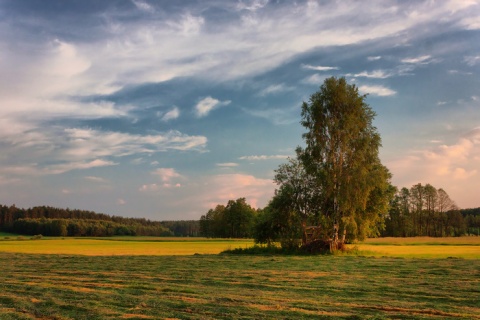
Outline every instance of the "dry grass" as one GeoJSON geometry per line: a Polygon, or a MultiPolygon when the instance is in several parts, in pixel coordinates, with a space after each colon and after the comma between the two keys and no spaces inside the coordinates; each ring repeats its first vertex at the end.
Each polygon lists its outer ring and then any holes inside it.
{"type": "Polygon", "coordinates": [[[419,237],[413,237],[411,238],[382,238],[368,239],[367,241],[355,245],[359,250],[361,255],[372,256],[381,256],[411,258],[453,258],[476,259],[480,259],[480,237],[459,237],[441,238],[419,237]]]}
{"type": "Polygon", "coordinates": [[[195,239],[191,240],[185,239],[178,239],[175,241],[170,241],[142,238],[135,240],[130,239],[124,240],[105,238],[91,239],[73,238],[57,239],[39,240],[34,241],[30,240],[16,240],[0,241],[0,252],[39,254],[73,254],[94,256],[123,255],[183,255],[204,254],[217,254],[227,249],[232,248],[245,247],[253,245],[253,240],[215,240],[195,239]]]}

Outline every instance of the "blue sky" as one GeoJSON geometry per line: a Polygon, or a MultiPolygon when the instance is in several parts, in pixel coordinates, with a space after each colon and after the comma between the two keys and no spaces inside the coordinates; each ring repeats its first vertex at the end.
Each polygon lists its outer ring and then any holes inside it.
{"type": "Polygon", "coordinates": [[[45,205],[92,210],[108,214],[155,219],[197,219],[216,204],[244,196],[255,207],[265,207],[275,188],[272,179],[276,168],[301,145],[300,106],[330,76],[345,77],[363,93],[368,93],[367,101],[377,114],[374,122],[382,137],[381,159],[393,174],[392,183],[401,188],[420,183],[443,187],[460,208],[480,207],[480,2],[475,0],[429,1],[176,1],[132,0],[93,1],[85,0],[0,0],[0,203],[22,207],[45,205]]]}

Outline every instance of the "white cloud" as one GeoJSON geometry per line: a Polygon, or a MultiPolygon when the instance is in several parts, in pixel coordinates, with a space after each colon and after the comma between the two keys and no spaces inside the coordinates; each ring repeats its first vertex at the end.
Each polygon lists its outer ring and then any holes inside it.
{"type": "Polygon", "coordinates": [[[237,4],[237,9],[240,10],[246,10],[254,12],[265,7],[268,4],[269,0],[240,0],[237,4]]]}
{"type": "Polygon", "coordinates": [[[426,64],[430,62],[431,62],[431,56],[429,55],[425,55],[417,57],[413,58],[406,58],[401,60],[402,63],[415,64],[426,64]]]}
{"type": "Polygon", "coordinates": [[[464,29],[471,30],[479,30],[480,28],[480,20],[478,15],[474,17],[468,17],[462,20],[461,23],[462,26],[466,28],[464,29]]]}
{"type": "Polygon", "coordinates": [[[179,21],[172,21],[172,20],[166,23],[178,31],[184,36],[195,36],[200,34],[202,28],[205,22],[204,18],[200,16],[193,16],[192,14],[188,13],[183,15],[179,21]]]}
{"type": "Polygon", "coordinates": [[[119,164],[112,161],[101,159],[94,159],[96,160],[86,161],[71,162],[53,165],[47,167],[42,170],[41,173],[46,174],[59,174],[74,170],[78,170],[87,169],[98,167],[113,166],[119,164]]]}
{"type": "Polygon", "coordinates": [[[180,112],[179,108],[175,106],[173,109],[165,113],[161,118],[161,120],[166,122],[172,120],[176,119],[180,116],[180,112]]]}
{"type": "Polygon", "coordinates": [[[220,167],[237,167],[238,165],[238,163],[229,162],[227,163],[217,163],[216,165],[220,167]]]}
{"type": "Polygon", "coordinates": [[[0,176],[2,175],[12,177],[29,177],[61,174],[73,170],[82,170],[101,167],[118,165],[118,163],[103,159],[93,159],[95,160],[79,161],[64,161],[54,164],[43,165],[38,163],[29,163],[18,165],[5,165],[0,170],[0,176]]]}
{"type": "Polygon", "coordinates": [[[264,89],[260,92],[260,95],[265,96],[265,95],[274,94],[282,92],[291,91],[295,88],[286,86],[284,83],[280,83],[282,84],[273,84],[264,89]]]}
{"type": "Polygon", "coordinates": [[[5,176],[58,174],[77,169],[86,169],[97,167],[117,165],[118,163],[107,159],[113,157],[120,157],[137,154],[150,154],[172,150],[184,151],[189,150],[203,151],[208,140],[202,136],[189,136],[176,131],[170,131],[163,134],[151,135],[140,135],[108,131],[89,129],[70,128],[64,129],[56,127],[39,130],[10,135],[6,134],[1,135],[3,142],[8,144],[4,147],[5,152],[2,160],[3,164],[1,172],[5,172],[5,176]],[[36,163],[29,163],[31,158],[35,159],[36,163]]]}
{"type": "Polygon", "coordinates": [[[204,190],[206,191],[201,196],[200,203],[203,203],[205,209],[212,208],[219,204],[226,204],[230,200],[234,200],[243,197],[245,197],[250,205],[255,208],[264,207],[273,195],[275,185],[271,179],[266,179],[256,178],[255,176],[243,174],[226,174],[214,176],[207,181],[204,190]]]}
{"type": "Polygon", "coordinates": [[[131,0],[132,2],[139,10],[147,12],[153,12],[156,10],[151,5],[144,1],[138,0],[131,0]]]}
{"type": "Polygon", "coordinates": [[[101,183],[106,183],[109,182],[105,179],[100,177],[94,176],[85,176],[85,179],[91,181],[101,183]]]}
{"type": "Polygon", "coordinates": [[[167,183],[171,182],[174,178],[185,178],[177,172],[176,171],[174,168],[159,168],[152,172],[152,174],[157,175],[161,178],[162,182],[167,183]]]}
{"type": "Polygon", "coordinates": [[[382,56],[370,56],[366,58],[368,59],[366,60],[371,61],[376,61],[382,59],[382,56]]]}
{"type": "Polygon", "coordinates": [[[209,96],[199,101],[195,107],[195,112],[197,116],[198,117],[202,117],[206,116],[214,109],[224,106],[228,105],[232,102],[229,100],[223,101],[219,101],[219,100],[209,96]]]}
{"type": "Polygon", "coordinates": [[[476,56],[466,56],[464,59],[464,61],[467,65],[472,66],[473,66],[480,62],[480,55],[476,56]]]}
{"type": "Polygon", "coordinates": [[[396,91],[380,85],[363,85],[359,87],[359,91],[364,94],[369,94],[377,96],[391,96],[396,94],[396,91]]]}
{"type": "Polygon", "coordinates": [[[316,73],[302,80],[303,83],[317,85],[321,84],[325,81],[324,80],[330,77],[330,75],[321,75],[317,73],[316,73]]]}
{"type": "Polygon", "coordinates": [[[393,74],[384,70],[373,70],[375,71],[367,72],[369,71],[364,71],[356,74],[350,75],[350,74],[347,76],[361,77],[370,78],[383,79],[391,77],[393,74]]]}
{"type": "Polygon", "coordinates": [[[238,159],[243,160],[247,160],[252,161],[263,160],[282,159],[286,159],[290,156],[286,155],[251,155],[249,156],[243,156],[238,159]]]}
{"type": "Polygon", "coordinates": [[[305,64],[303,64],[300,66],[304,69],[306,69],[318,71],[324,71],[339,70],[339,68],[338,67],[324,66],[317,66],[305,64]]]}
{"type": "Polygon", "coordinates": [[[408,187],[418,182],[425,183],[429,183],[437,187],[441,187],[445,188],[453,200],[463,207],[478,202],[475,194],[470,192],[465,192],[465,190],[478,190],[480,185],[478,162],[480,159],[480,127],[474,129],[462,136],[454,144],[441,144],[441,141],[434,141],[434,145],[420,150],[412,150],[407,154],[392,161],[387,162],[386,166],[392,171],[394,183],[401,187],[405,186],[408,187]]]}

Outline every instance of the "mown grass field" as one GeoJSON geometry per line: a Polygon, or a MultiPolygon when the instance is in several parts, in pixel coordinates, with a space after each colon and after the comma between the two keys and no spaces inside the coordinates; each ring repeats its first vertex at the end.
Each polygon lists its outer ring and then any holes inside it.
{"type": "MultiPolygon", "coordinates": [[[[438,255],[434,259],[418,254],[415,258],[344,256],[266,256],[211,254],[194,255],[200,247],[210,244],[210,248],[246,246],[243,242],[198,239],[194,241],[169,239],[142,239],[127,238],[110,240],[80,239],[5,240],[0,242],[0,319],[269,319],[447,319],[480,319],[480,260],[473,257],[445,259],[438,255]],[[38,253],[40,248],[65,248],[67,243],[71,252],[61,254],[50,252],[38,253]],[[37,253],[19,253],[30,245],[37,248],[37,253]],[[185,249],[185,255],[173,255],[182,245],[185,249]],[[153,255],[147,245],[158,246],[153,255]],[[97,250],[95,255],[89,255],[86,249],[97,250]],[[101,250],[119,250],[123,246],[125,251],[106,252],[101,250]],[[8,252],[8,248],[16,246],[16,251],[8,252]],[[132,253],[136,246],[138,255],[132,253]]],[[[362,244],[380,249],[386,246],[415,250],[424,246],[448,248],[465,247],[480,248],[479,243],[469,239],[448,241],[444,244],[425,244],[429,239],[418,239],[395,243],[398,239],[389,240],[377,239],[362,244]]]]}

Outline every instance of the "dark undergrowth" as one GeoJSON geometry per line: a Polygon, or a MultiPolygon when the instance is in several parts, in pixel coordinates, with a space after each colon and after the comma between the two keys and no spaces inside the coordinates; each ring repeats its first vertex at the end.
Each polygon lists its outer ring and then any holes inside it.
{"type": "Polygon", "coordinates": [[[332,250],[328,247],[319,247],[311,246],[305,247],[305,246],[293,248],[283,248],[279,246],[275,245],[259,245],[257,244],[251,247],[243,248],[228,249],[222,252],[222,254],[234,254],[257,255],[297,255],[301,256],[316,255],[360,255],[361,253],[357,247],[349,248],[343,245],[336,249],[332,250]]]}

